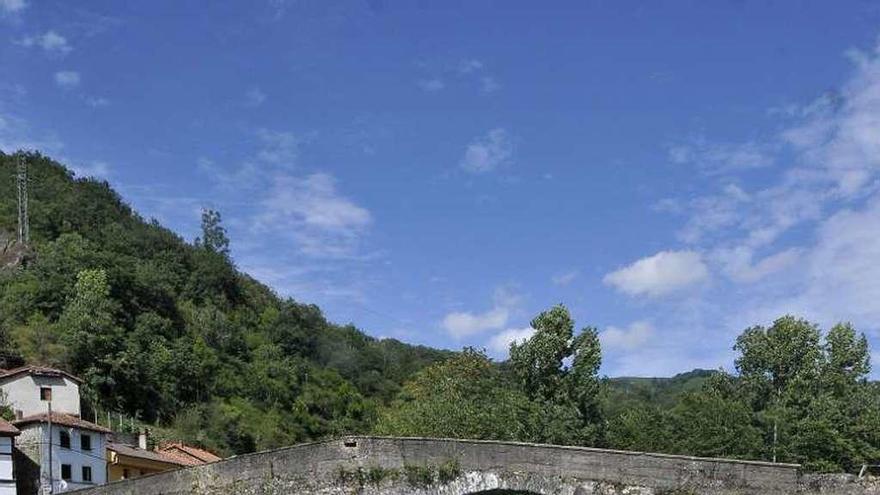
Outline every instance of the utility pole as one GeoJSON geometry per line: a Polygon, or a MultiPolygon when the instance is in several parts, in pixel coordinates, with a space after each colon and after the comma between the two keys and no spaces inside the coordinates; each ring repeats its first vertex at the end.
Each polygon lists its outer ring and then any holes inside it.
{"type": "Polygon", "coordinates": [[[25,245],[29,243],[29,229],[28,206],[28,171],[27,164],[24,158],[24,154],[20,152],[17,156],[17,175],[18,197],[18,244],[25,245]]]}
{"type": "Polygon", "coordinates": [[[52,403],[50,398],[48,405],[48,413],[47,417],[48,429],[48,441],[49,487],[49,494],[54,494],[53,464],[53,457],[52,453],[53,449],[52,415],[52,403]]]}

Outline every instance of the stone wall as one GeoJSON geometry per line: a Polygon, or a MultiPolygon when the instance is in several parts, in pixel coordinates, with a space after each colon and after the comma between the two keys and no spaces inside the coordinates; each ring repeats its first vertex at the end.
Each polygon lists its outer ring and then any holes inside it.
{"type": "MultiPolygon", "coordinates": [[[[75,492],[79,495],[212,495],[227,494],[260,495],[292,494],[303,495],[338,495],[358,493],[376,495],[464,495],[503,489],[540,494],[591,495],[766,495],[803,493],[798,465],[710,459],[585,448],[482,441],[400,438],[352,437],[348,439],[300,445],[278,450],[235,457],[213,464],[159,474],[75,492]]],[[[878,493],[870,491],[845,493],[878,493]]]]}

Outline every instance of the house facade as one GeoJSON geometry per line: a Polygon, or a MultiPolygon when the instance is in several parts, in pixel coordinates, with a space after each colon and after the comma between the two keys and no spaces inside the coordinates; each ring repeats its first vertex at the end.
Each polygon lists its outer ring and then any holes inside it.
{"type": "Polygon", "coordinates": [[[22,494],[47,492],[58,493],[107,483],[106,445],[110,430],[68,414],[52,412],[29,416],[18,420],[13,423],[21,432],[18,442],[18,449],[23,455],[19,457],[29,464],[30,470],[20,466],[18,479],[22,494]]]}
{"type": "Polygon", "coordinates": [[[0,419],[0,495],[17,495],[14,462],[15,439],[21,433],[18,429],[7,421],[0,419]]]}
{"type": "Polygon", "coordinates": [[[81,413],[79,387],[81,383],[80,379],[66,372],[51,368],[35,366],[27,366],[8,370],[0,370],[0,390],[3,394],[7,403],[12,409],[17,419],[47,412],[48,403],[52,402],[52,411],[80,417],[81,413]]]}

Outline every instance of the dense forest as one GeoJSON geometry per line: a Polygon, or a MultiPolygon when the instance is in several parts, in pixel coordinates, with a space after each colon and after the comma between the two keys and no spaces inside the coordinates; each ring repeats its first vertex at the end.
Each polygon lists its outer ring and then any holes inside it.
{"type": "Polygon", "coordinates": [[[328,323],[317,307],[283,298],[236,269],[229,255],[229,242],[218,212],[204,211],[201,237],[191,242],[133,212],[105,182],[76,178],[62,166],[36,153],[26,154],[31,174],[31,242],[20,264],[3,270],[3,250],[17,222],[13,157],[0,153],[0,348],[6,367],[28,362],[62,367],[84,377],[85,417],[114,412],[150,425],[156,430],[230,455],[346,433],[366,433],[517,440],[801,463],[814,471],[854,471],[864,463],[880,462],[880,384],[868,381],[870,354],[866,338],[847,323],[826,330],[794,316],[781,317],[770,326],[747,328],[732,345],[737,353],[734,372],[696,370],[668,379],[600,377],[602,353],[595,328],[577,330],[565,306],[552,307],[532,320],[533,338],[511,346],[509,360],[497,363],[475,348],[455,353],[371,338],[356,328],[328,323]]]}
{"type": "MultiPolygon", "coordinates": [[[[84,378],[85,418],[105,417],[107,411],[170,427],[172,434],[227,454],[264,449],[345,432],[368,432],[381,406],[396,396],[403,382],[420,368],[449,356],[448,352],[371,338],[352,326],[331,325],[317,307],[278,297],[268,288],[236,269],[228,254],[228,240],[216,213],[205,212],[203,237],[190,244],[154,221],[144,221],[104,182],[75,178],[65,167],[36,153],[26,155],[30,176],[30,252],[23,268],[0,271],[0,346],[8,367],[25,362],[59,366],[84,378]]],[[[17,201],[14,156],[0,154],[0,252],[17,227],[17,201]]]]}

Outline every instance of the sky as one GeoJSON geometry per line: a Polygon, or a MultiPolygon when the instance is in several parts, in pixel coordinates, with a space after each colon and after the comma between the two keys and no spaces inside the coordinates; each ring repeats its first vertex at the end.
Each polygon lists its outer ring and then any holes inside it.
{"type": "Polygon", "coordinates": [[[559,302],[567,305],[580,327],[596,327],[603,346],[604,375],[668,376],[697,367],[732,369],[734,338],[750,325],[768,325],[785,313],[805,317],[825,328],[847,320],[870,337],[876,378],[880,369],[880,6],[874,1],[490,1],[295,0],[122,2],[106,1],[0,0],[0,150],[36,149],[66,164],[78,174],[109,181],[145,218],[155,218],[189,240],[198,235],[201,208],[220,210],[230,235],[235,264],[284,296],[319,305],[332,322],[353,323],[373,336],[452,349],[475,346],[502,360],[511,341],[528,337],[533,316],[559,302]]]}

